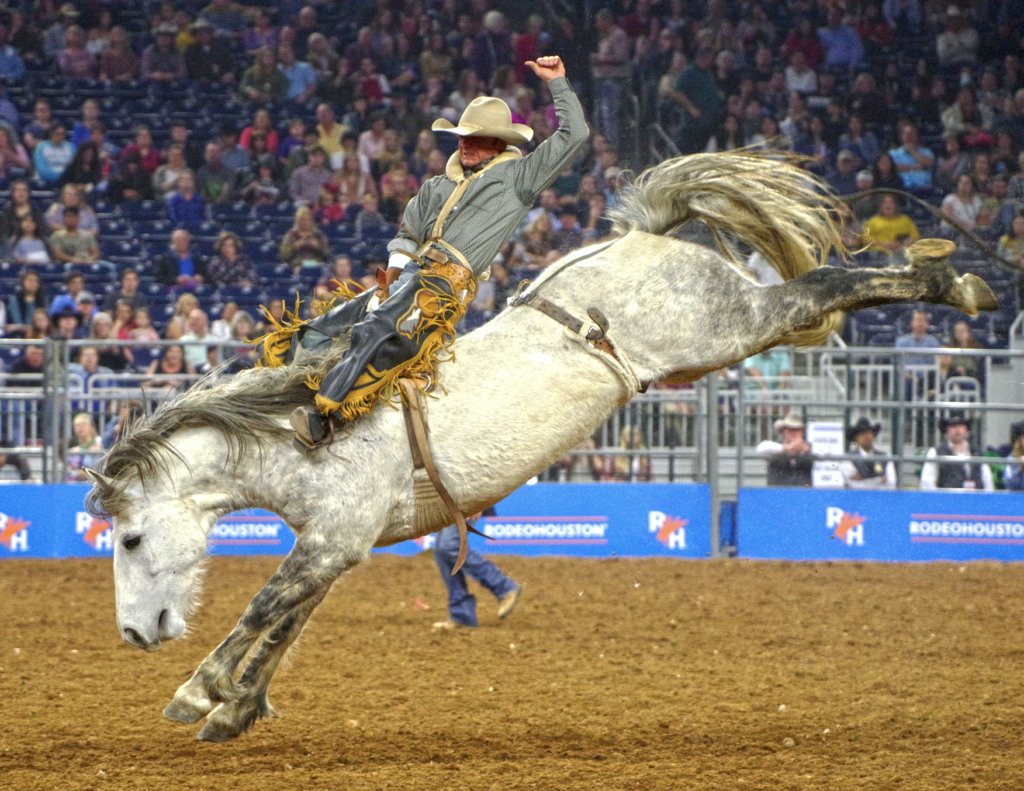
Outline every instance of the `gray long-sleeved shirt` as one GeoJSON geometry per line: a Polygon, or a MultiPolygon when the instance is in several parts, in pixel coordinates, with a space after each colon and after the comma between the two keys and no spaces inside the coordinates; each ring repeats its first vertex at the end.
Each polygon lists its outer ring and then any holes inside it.
{"type": "MultiPolygon", "coordinates": [[[[559,130],[527,156],[498,163],[473,181],[463,197],[448,215],[441,236],[446,243],[462,253],[478,277],[487,272],[498,251],[518,226],[541,192],[549,186],[584,145],[589,135],[581,105],[566,78],[556,78],[549,83],[559,122],[559,130]]],[[[432,228],[445,202],[455,188],[454,179],[462,175],[457,151],[448,164],[446,176],[438,176],[426,181],[405,209],[402,227],[388,247],[389,252],[402,250],[414,253],[431,235],[432,228]]]]}

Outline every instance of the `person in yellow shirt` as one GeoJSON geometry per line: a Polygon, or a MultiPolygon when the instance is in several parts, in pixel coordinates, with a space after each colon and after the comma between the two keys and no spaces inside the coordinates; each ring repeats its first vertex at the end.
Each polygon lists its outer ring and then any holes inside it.
{"type": "Polygon", "coordinates": [[[867,220],[864,229],[864,241],[872,250],[885,251],[893,253],[908,246],[920,238],[920,234],[916,225],[910,217],[899,212],[896,197],[890,194],[882,196],[878,213],[867,220]]]}
{"type": "Polygon", "coordinates": [[[336,121],[331,107],[327,103],[322,103],[316,108],[317,131],[319,138],[319,144],[325,151],[330,162],[330,157],[343,150],[341,139],[344,134],[349,131],[348,127],[336,121]]]}

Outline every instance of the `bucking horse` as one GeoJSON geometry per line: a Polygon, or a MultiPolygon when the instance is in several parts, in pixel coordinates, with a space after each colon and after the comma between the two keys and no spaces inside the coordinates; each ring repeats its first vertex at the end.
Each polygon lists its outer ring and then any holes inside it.
{"type": "MultiPolygon", "coordinates": [[[[908,247],[905,262],[882,268],[827,267],[829,254],[843,255],[835,203],[821,183],[790,163],[748,154],[702,154],[669,160],[641,174],[611,212],[614,237],[569,254],[546,269],[493,320],[454,342],[429,403],[430,447],[443,484],[463,513],[475,513],[501,500],[583,440],[643,386],[654,382],[687,383],[781,343],[819,345],[842,322],[843,312],[904,300],[951,305],[971,315],[998,307],[990,287],[974,275],[959,276],[947,261],[956,245],[942,240],[922,240],[908,247]],[[785,283],[762,286],[743,262],[755,250],[780,273],[785,283]],[[694,222],[710,231],[715,245],[681,241],[678,230],[694,222]]],[[[334,366],[347,346],[342,338],[336,346],[277,368],[255,368],[230,377],[214,375],[132,423],[99,465],[87,503],[91,513],[112,518],[117,624],[124,641],[149,652],[183,634],[200,589],[208,535],[221,516],[238,509],[261,508],[276,512],[295,534],[294,548],[245,610],[234,629],[176,692],[163,716],[185,724],[208,718],[197,738],[223,742],[246,732],[257,719],[273,714],[267,688],[282,659],[336,579],[379,548],[436,531],[452,521],[431,485],[414,467],[402,411],[387,402],[337,433],[332,444],[307,456],[294,447],[288,413],[314,401],[310,383],[334,366]]]]}

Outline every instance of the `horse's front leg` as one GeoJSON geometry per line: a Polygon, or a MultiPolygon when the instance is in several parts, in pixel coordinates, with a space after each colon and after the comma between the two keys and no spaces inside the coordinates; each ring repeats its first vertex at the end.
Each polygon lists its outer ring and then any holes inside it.
{"type": "Polygon", "coordinates": [[[237,684],[238,695],[233,699],[220,704],[210,713],[206,724],[198,735],[199,740],[218,742],[227,741],[249,731],[256,720],[277,715],[267,698],[268,688],[273,676],[288,650],[298,637],[312,613],[326,595],[330,587],[329,583],[319,592],[281,619],[267,634],[237,684]]]}
{"type": "Polygon", "coordinates": [[[340,574],[364,558],[365,554],[334,552],[323,546],[322,540],[308,540],[304,535],[270,580],[251,601],[236,626],[223,642],[203,661],[190,679],[178,689],[172,701],[164,710],[164,717],[184,723],[193,723],[210,713],[216,703],[236,699],[237,690],[233,675],[238,664],[263,632],[280,621],[298,607],[318,595],[322,596],[340,574]]]}

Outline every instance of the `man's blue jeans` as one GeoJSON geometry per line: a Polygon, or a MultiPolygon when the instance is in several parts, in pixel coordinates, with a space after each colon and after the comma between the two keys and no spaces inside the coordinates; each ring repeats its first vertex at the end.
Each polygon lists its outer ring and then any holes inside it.
{"type": "Polygon", "coordinates": [[[502,572],[494,563],[486,559],[472,548],[468,549],[466,560],[457,574],[452,577],[451,572],[457,559],[460,545],[457,526],[451,525],[438,532],[434,548],[434,557],[448,590],[449,601],[448,606],[451,619],[461,625],[477,627],[476,608],[476,598],[467,591],[467,574],[500,599],[516,588],[516,583],[502,572]]]}
{"type": "Polygon", "coordinates": [[[612,148],[616,148],[619,142],[620,132],[620,120],[619,116],[622,97],[627,88],[627,81],[623,79],[598,79],[595,84],[594,119],[596,127],[606,138],[612,148]]]}

